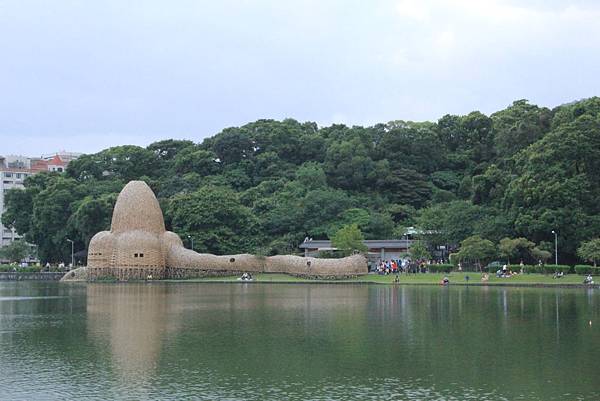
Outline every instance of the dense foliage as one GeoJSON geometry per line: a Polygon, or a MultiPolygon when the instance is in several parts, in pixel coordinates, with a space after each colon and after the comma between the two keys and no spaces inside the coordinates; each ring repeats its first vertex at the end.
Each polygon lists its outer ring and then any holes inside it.
{"type": "Polygon", "coordinates": [[[591,261],[596,268],[598,260],[600,260],[600,238],[596,238],[591,240],[583,242],[576,252],[583,260],[591,261]]]}
{"type": "Polygon", "coordinates": [[[357,224],[352,224],[340,228],[337,232],[332,235],[331,240],[332,246],[336,248],[345,255],[349,255],[356,251],[361,252],[367,252],[368,248],[363,242],[364,239],[360,230],[357,224]]]}
{"type": "Polygon", "coordinates": [[[21,240],[16,240],[0,249],[0,259],[8,260],[9,262],[18,263],[27,257],[32,253],[30,246],[25,241],[21,240]]]}
{"type": "Polygon", "coordinates": [[[290,119],[282,121],[261,120],[239,127],[230,127],[198,144],[182,140],[163,140],[145,148],[134,146],[113,147],[71,162],[65,174],[39,174],[26,180],[26,191],[9,191],[6,196],[7,210],[1,219],[36,245],[41,259],[53,261],[68,259],[70,247],[65,238],[76,239],[76,251],[85,248],[94,232],[109,228],[112,206],[120,189],[130,179],[144,179],[156,193],[163,209],[168,228],[180,234],[186,243],[193,236],[196,250],[220,253],[253,252],[264,254],[296,252],[298,244],[307,236],[316,239],[329,238],[342,227],[356,224],[366,239],[380,239],[403,235],[404,227],[417,226],[429,232],[423,239],[431,246],[459,244],[473,235],[496,244],[503,238],[518,238],[516,243],[505,242],[502,252],[511,262],[537,250],[544,258],[553,247],[552,229],[559,232],[560,262],[576,262],[579,244],[600,234],[600,98],[591,98],[552,109],[540,108],[522,99],[489,117],[477,111],[464,116],[446,115],[434,123],[397,121],[366,127],[335,125],[320,128],[314,123],[301,123],[290,119]]]}

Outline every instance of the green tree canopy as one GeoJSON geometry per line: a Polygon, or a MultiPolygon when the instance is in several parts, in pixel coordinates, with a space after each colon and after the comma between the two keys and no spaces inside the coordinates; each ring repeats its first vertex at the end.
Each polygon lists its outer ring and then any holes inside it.
{"type": "Polygon", "coordinates": [[[30,243],[38,245],[40,257],[45,261],[67,260],[71,249],[64,237],[76,239],[76,250],[84,249],[94,231],[106,228],[115,196],[130,179],[145,180],[154,191],[165,213],[166,223],[184,236],[209,230],[205,241],[195,240],[200,248],[216,252],[243,252],[257,246],[269,253],[293,252],[305,236],[325,240],[343,226],[356,223],[366,239],[378,239],[396,237],[403,227],[416,226],[429,233],[423,240],[430,249],[437,245],[455,246],[474,234],[497,244],[503,238],[524,238],[539,245],[530,249],[534,258],[544,260],[549,249],[543,244],[554,240],[551,230],[558,230],[561,261],[575,263],[579,244],[597,236],[600,229],[600,154],[600,98],[596,97],[562,105],[551,110],[520,100],[488,117],[477,110],[465,115],[445,115],[436,122],[393,121],[366,127],[338,124],[322,127],[313,122],[259,120],[237,127],[229,127],[197,144],[191,141],[167,139],[145,147],[121,145],[83,156],[69,164],[66,174],[41,173],[25,179],[25,189],[6,191],[3,225],[15,228],[30,243]],[[211,220],[204,226],[189,211],[208,200],[208,193],[219,193],[224,210],[232,210],[235,222],[211,220]],[[241,216],[248,217],[250,224],[243,224],[241,216]],[[241,227],[253,227],[248,233],[241,227]]]}
{"type": "Polygon", "coordinates": [[[474,261],[479,270],[482,271],[482,265],[492,260],[497,255],[495,244],[489,240],[484,239],[477,235],[466,238],[466,239],[461,242],[460,249],[458,256],[460,260],[467,260],[474,261]]]}
{"type": "Polygon", "coordinates": [[[543,263],[545,263],[551,258],[552,254],[551,252],[538,246],[537,246],[532,249],[531,250],[531,254],[534,259],[543,263]]]}
{"type": "Polygon", "coordinates": [[[515,260],[527,260],[531,258],[532,252],[535,246],[535,244],[525,238],[521,237],[513,239],[506,237],[500,240],[498,248],[500,255],[506,258],[508,265],[511,259],[515,260]]]}
{"type": "Polygon", "coordinates": [[[595,238],[588,241],[583,241],[577,251],[578,256],[584,260],[592,262],[597,267],[597,261],[600,260],[600,238],[595,238]]]}
{"type": "Polygon", "coordinates": [[[187,235],[193,236],[195,248],[199,251],[220,254],[229,254],[239,252],[252,252],[258,244],[256,240],[256,221],[250,209],[241,204],[239,197],[233,190],[223,187],[205,186],[190,194],[178,194],[171,198],[168,208],[172,229],[179,234],[187,241],[187,235]]]}
{"type": "Polygon", "coordinates": [[[0,259],[5,259],[11,262],[18,263],[22,261],[26,258],[31,255],[32,251],[29,245],[23,240],[16,240],[7,245],[1,248],[0,249],[0,259]]]}
{"type": "Polygon", "coordinates": [[[540,108],[534,105],[529,104],[527,100],[517,100],[509,107],[492,115],[494,135],[497,151],[501,157],[509,157],[543,137],[549,130],[553,113],[548,108],[540,108]]]}
{"type": "Polygon", "coordinates": [[[411,258],[415,261],[427,260],[431,258],[431,255],[425,243],[421,240],[417,240],[410,246],[409,251],[411,258]]]}
{"type": "Polygon", "coordinates": [[[341,227],[331,238],[332,246],[343,252],[344,254],[348,255],[356,251],[363,252],[367,252],[367,246],[362,243],[364,239],[360,230],[357,224],[352,224],[341,227]]]}
{"type": "Polygon", "coordinates": [[[96,198],[88,195],[81,200],[77,200],[71,205],[73,212],[70,216],[67,225],[69,229],[73,234],[72,237],[84,244],[86,248],[94,234],[100,231],[109,230],[112,216],[112,212],[117,197],[117,193],[112,193],[108,194],[104,194],[96,198]]]}

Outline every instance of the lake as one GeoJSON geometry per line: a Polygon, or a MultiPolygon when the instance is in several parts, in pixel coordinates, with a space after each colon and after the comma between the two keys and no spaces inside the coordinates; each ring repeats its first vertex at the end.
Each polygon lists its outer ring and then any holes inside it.
{"type": "Polygon", "coordinates": [[[258,400],[600,400],[600,292],[596,289],[557,289],[319,284],[220,284],[214,283],[64,284],[48,282],[0,282],[0,400],[68,399],[73,400],[109,399],[122,400],[161,399],[258,400]]]}

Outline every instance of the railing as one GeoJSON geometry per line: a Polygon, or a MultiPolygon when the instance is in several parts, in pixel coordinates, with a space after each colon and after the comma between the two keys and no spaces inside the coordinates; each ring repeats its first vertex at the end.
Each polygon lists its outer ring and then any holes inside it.
{"type": "Polygon", "coordinates": [[[27,280],[46,281],[57,281],[61,279],[67,272],[0,272],[0,281],[23,281],[27,280]]]}

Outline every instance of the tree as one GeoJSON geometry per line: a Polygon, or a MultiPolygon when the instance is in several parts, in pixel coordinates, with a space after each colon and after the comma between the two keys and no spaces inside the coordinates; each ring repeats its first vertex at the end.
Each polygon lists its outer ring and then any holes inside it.
{"type": "Polygon", "coordinates": [[[402,238],[408,233],[408,229],[406,226],[400,225],[396,225],[393,230],[392,234],[393,238],[402,238]]]}
{"type": "Polygon", "coordinates": [[[152,151],[138,146],[128,145],[109,148],[92,155],[84,155],[70,163],[67,168],[67,175],[80,181],[91,178],[102,179],[112,179],[116,178],[126,181],[137,179],[152,172],[156,173],[160,172],[158,159],[159,155],[152,151]]]}
{"type": "Polygon", "coordinates": [[[600,97],[591,97],[591,98],[562,105],[553,110],[554,114],[552,121],[552,127],[553,129],[565,124],[569,123],[584,115],[595,116],[600,115],[600,97]]]}
{"type": "Polygon", "coordinates": [[[597,261],[600,260],[600,238],[596,238],[588,241],[582,242],[579,248],[577,249],[577,253],[579,257],[585,260],[593,262],[595,268],[597,265],[597,261]]]}
{"type": "Polygon", "coordinates": [[[354,189],[359,190],[371,186],[371,180],[375,167],[375,163],[369,155],[369,149],[367,149],[360,139],[356,138],[350,141],[346,141],[332,144],[328,148],[325,160],[325,171],[328,177],[329,182],[334,186],[345,189],[354,189]]]}
{"type": "Polygon", "coordinates": [[[202,176],[210,175],[218,173],[221,167],[219,162],[217,162],[217,156],[211,151],[198,148],[194,146],[188,146],[173,156],[173,170],[178,174],[182,174],[194,172],[202,176]]]}
{"type": "Polygon", "coordinates": [[[531,253],[532,257],[536,260],[542,261],[545,264],[552,255],[552,252],[549,251],[541,248],[542,247],[537,246],[532,249],[531,248],[531,253]]]}
{"type": "Polygon", "coordinates": [[[183,149],[194,146],[194,142],[187,140],[182,140],[168,139],[155,142],[149,145],[146,149],[155,153],[157,159],[162,160],[171,160],[175,158],[183,149]]]}
{"type": "MultiPolygon", "coordinates": [[[[72,233],[69,229],[68,222],[74,211],[72,207],[75,202],[84,197],[82,189],[75,180],[59,176],[54,182],[35,196],[33,202],[33,211],[30,230],[25,235],[27,240],[37,245],[38,253],[42,261],[59,262],[70,259],[71,246],[65,239],[72,233]]],[[[82,241],[76,241],[75,248],[81,248],[86,245],[82,241]]]]}
{"type": "Polygon", "coordinates": [[[337,230],[340,214],[354,205],[354,200],[345,192],[327,187],[310,190],[297,181],[293,181],[286,184],[283,188],[268,199],[264,199],[261,206],[264,210],[262,217],[262,224],[265,232],[276,237],[293,232],[300,240],[307,235],[316,239],[324,239],[330,237],[332,230],[337,230]]]}
{"type": "Polygon", "coordinates": [[[553,240],[551,231],[560,226],[562,258],[575,260],[577,244],[600,231],[600,206],[597,201],[600,196],[600,148],[600,116],[596,115],[582,114],[573,121],[564,123],[555,128],[541,139],[515,155],[511,176],[502,200],[503,206],[513,221],[516,233],[537,242],[553,240]]]}
{"type": "Polygon", "coordinates": [[[87,196],[79,201],[75,201],[72,206],[73,212],[69,218],[67,224],[71,232],[71,237],[76,238],[87,247],[93,235],[100,231],[109,230],[112,216],[112,212],[117,198],[117,193],[103,194],[98,198],[87,196]]]}
{"type": "Polygon", "coordinates": [[[7,245],[1,248],[0,249],[0,258],[8,260],[11,262],[18,263],[20,262],[31,254],[31,249],[29,245],[23,240],[16,240],[7,245]]]}
{"type": "Polygon", "coordinates": [[[503,196],[508,179],[506,173],[496,165],[492,164],[487,168],[483,174],[479,174],[472,177],[471,190],[472,194],[471,199],[474,204],[491,205],[495,205],[500,204],[503,196]]]}
{"type": "Polygon", "coordinates": [[[477,111],[475,111],[461,118],[461,123],[462,129],[466,132],[465,137],[465,146],[468,150],[471,159],[476,163],[481,163],[491,160],[495,154],[492,128],[493,124],[492,119],[477,111]]]}
{"type": "Polygon", "coordinates": [[[262,152],[255,157],[252,161],[252,169],[248,174],[252,179],[252,183],[255,185],[263,181],[271,180],[282,177],[293,178],[295,174],[294,170],[298,167],[282,160],[276,152],[268,151],[270,152],[262,152]]]}
{"type": "Polygon", "coordinates": [[[13,188],[5,192],[5,210],[1,217],[4,226],[10,228],[15,228],[18,233],[23,234],[27,233],[31,227],[31,217],[33,209],[33,199],[35,190],[33,190],[13,188]]]}
{"type": "Polygon", "coordinates": [[[407,169],[414,170],[422,174],[429,174],[441,168],[445,161],[446,153],[438,151],[444,147],[439,139],[435,129],[435,124],[428,122],[411,122],[401,121],[392,121],[385,125],[381,138],[377,146],[377,157],[388,160],[392,170],[407,169]]]}
{"type": "Polygon", "coordinates": [[[92,234],[108,225],[114,197],[130,179],[143,179],[151,186],[165,212],[165,224],[184,235],[198,235],[197,244],[205,234],[205,249],[221,253],[256,249],[257,243],[269,253],[295,252],[298,244],[307,236],[317,239],[329,238],[343,226],[355,223],[365,238],[389,238],[403,233],[394,226],[416,226],[428,233],[421,239],[429,245],[455,245],[476,234],[497,244],[502,238],[524,238],[541,245],[531,248],[529,244],[504,253],[504,257],[546,259],[548,251],[553,249],[552,229],[560,230],[561,258],[570,264],[576,261],[578,244],[600,233],[600,115],[600,98],[596,97],[559,106],[551,111],[520,100],[488,117],[480,112],[442,117],[436,123],[397,121],[365,127],[336,124],[323,128],[312,122],[258,120],[239,127],[228,128],[198,145],[191,141],[166,139],[145,147],[119,146],[81,157],[68,165],[67,174],[39,173],[25,179],[25,190],[10,190],[5,193],[4,226],[13,227],[31,244],[36,244],[41,259],[53,261],[67,260],[71,250],[64,237],[76,240],[76,249],[83,249],[92,234]],[[197,217],[195,202],[207,206],[197,217]],[[223,216],[222,221],[210,218],[212,212],[223,216]]]}
{"type": "Polygon", "coordinates": [[[482,271],[482,264],[490,261],[496,254],[496,247],[492,242],[477,235],[466,238],[466,239],[461,242],[460,250],[458,254],[460,260],[471,260],[475,262],[479,270],[482,271]]]}
{"type": "Polygon", "coordinates": [[[384,171],[378,172],[374,178],[378,189],[393,203],[409,205],[418,208],[422,208],[431,197],[432,190],[426,176],[412,169],[399,169],[390,171],[383,169],[384,171]]]}
{"type": "Polygon", "coordinates": [[[492,114],[494,137],[498,153],[503,157],[509,157],[540,139],[543,135],[549,131],[552,115],[551,111],[546,108],[540,108],[534,105],[529,104],[527,100],[517,100],[508,108],[499,112],[492,114]]]}
{"type": "Polygon", "coordinates": [[[531,256],[532,255],[532,251],[535,246],[535,244],[525,238],[521,237],[513,239],[507,237],[500,240],[499,247],[498,247],[500,255],[506,258],[509,265],[510,263],[510,259],[514,257],[515,258],[522,260],[531,256]]]}
{"type": "Polygon", "coordinates": [[[256,147],[247,128],[244,127],[240,128],[227,128],[215,136],[204,141],[202,147],[209,147],[217,156],[220,162],[227,164],[234,164],[246,159],[253,157],[256,147]]]}
{"type": "Polygon", "coordinates": [[[352,224],[341,227],[331,238],[332,246],[342,251],[345,255],[349,255],[355,251],[364,252],[368,250],[367,246],[363,244],[363,236],[357,224],[352,224]]]}
{"type": "Polygon", "coordinates": [[[426,260],[432,258],[424,242],[420,240],[413,242],[409,249],[409,253],[413,261],[426,260]]]}
{"type": "Polygon", "coordinates": [[[229,188],[212,186],[205,186],[190,194],[179,194],[172,197],[169,202],[167,211],[174,231],[184,237],[191,235],[194,239],[195,248],[200,251],[221,254],[227,254],[248,252],[256,248],[257,244],[256,237],[256,220],[250,209],[241,204],[238,194],[229,188]]]}
{"type": "Polygon", "coordinates": [[[416,220],[417,226],[424,231],[428,231],[432,233],[427,239],[434,245],[455,244],[474,234],[474,230],[477,224],[484,216],[482,208],[467,201],[452,201],[454,202],[443,203],[435,205],[422,209],[420,214],[416,220]]]}
{"type": "Polygon", "coordinates": [[[297,169],[295,174],[295,178],[300,184],[306,188],[312,189],[323,188],[327,186],[327,179],[324,171],[320,164],[313,162],[307,162],[302,165],[297,169]]]}

